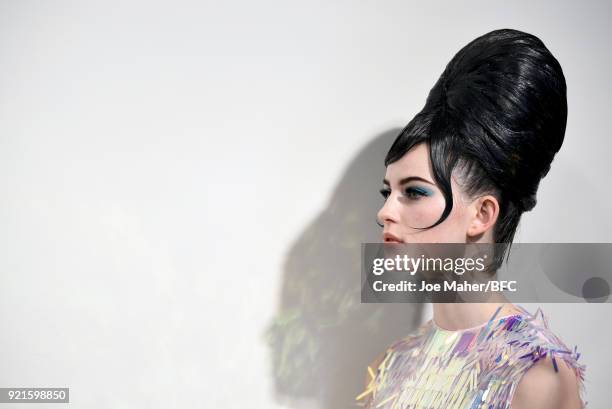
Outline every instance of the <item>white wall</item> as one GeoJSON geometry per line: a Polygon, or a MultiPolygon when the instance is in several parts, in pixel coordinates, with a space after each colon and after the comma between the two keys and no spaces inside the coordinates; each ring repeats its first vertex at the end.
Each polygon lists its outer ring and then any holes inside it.
{"type": "MultiPolygon", "coordinates": [[[[69,386],[74,408],[349,408],[361,386],[366,364],[393,338],[405,333],[427,317],[417,305],[359,305],[353,291],[358,275],[359,242],[376,238],[375,212],[382,202],[377,192],[384,170],[381,160],[394,135],[422,106],[428,91],[454,53],[473,38],[497,28],[516,28],[539,36],[562,64],[568,84],[569,117],[565,144],[541,186],[536,209],[525,216],[517,239],[527,242],[611,242],[608,180],[611,151],[609,117],[612,61],[609,50],[611,4],[604,2],[497,2],[321,1],[293,2],[28,1],[0,1],[0,386],[69,386]]],[[[553,326],[569,344],[578,344],[587,367],[587,390],[591,409],[606,408],[610,398],[607,370],[612,362],[606,343],[610,335],[609,305],[544,305],[553,326]]]]}

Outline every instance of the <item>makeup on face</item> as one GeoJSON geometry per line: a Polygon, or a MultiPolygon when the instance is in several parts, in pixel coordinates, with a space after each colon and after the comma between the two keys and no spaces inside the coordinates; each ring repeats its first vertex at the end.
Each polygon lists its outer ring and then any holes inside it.
{"type": "Polygon", "coordinates": [[[384,186],[380,191],[384,203],[378,214],[379,220],[387,220],[385,232],[404,237],[407,234],[432,234],[421,230],[432,225],[438,220],[444,209],[444,200],[435,183],[424,177],[405,173],[399,177],[394,177],[393,173],[387,174],[390,179],[383,179],[384,186]]]}
{"type": "MultiPolygon", "coordinates": [[[[426,186],[435,184],[423,178],[416,176],[410,176],[401,179],[398,185],[402,186],[402,192],[405,197],[412,200],[417,200],[421,197],[426,197],[434,195],[434,190],[426,186]]],[[[388,180],[384,179],[385,188],[381,189],[380,192],[384,199],[386,200],[391,193],[388,180]]]]}

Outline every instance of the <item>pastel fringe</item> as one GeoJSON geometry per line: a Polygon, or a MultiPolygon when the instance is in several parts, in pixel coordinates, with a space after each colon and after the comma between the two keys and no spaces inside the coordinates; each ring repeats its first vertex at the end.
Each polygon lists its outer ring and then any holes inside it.
{"type": "Polygon", "coordinates": [[[562,359],[577,375],[582,405],[586,409],[584,380],[585,366],[577,362],[580,356],[575,346],[572,351],[548,328],[548,320],[539,307],[534,315],[518,305],[523,313],[497,319],[501,305],[486,324],[470,330],[446,331],[435,326],[431,320],[421,326],[415,333],[397,341],[390,346],[378,368],[368,367],[370,381],[367,387],[356,399],[363,406],[369,409],[432,409],[436,408],[455,409],[509,409],[513,395],[523,374],[540,359],[550,356],[553,369],[558,372],[558,359],[562,359]]]}

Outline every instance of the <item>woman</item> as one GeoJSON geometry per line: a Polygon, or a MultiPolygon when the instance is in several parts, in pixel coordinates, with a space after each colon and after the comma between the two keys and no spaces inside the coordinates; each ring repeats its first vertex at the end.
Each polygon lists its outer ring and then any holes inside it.
{"type": "MultiPolygon", "coordinates": [[[[385,203],[378,215],[385,242],[422,243],[511,243],[522,213],[534,208],[539,181],[548,173],[554,156],[562,145],[566,126],[567,110],[565,79],[560,64],[537,37],[517,30],[503,29],[490,32],[471,41],[453,57],[430,92],[424,107],[404,128],[391,147],[385,160],[386,172],[383,193],[385,203]]],[[[577,362],[579,355],[575,349],[570,351],[549,328],[545,317],[539,309],[534,315],[498,296],[489,303],[433,303],[433,318],[414,333],[394,343],[369,367],[366,389],[356,398],[369,408],[500,408],[523,409],[552,408],[576,409],[585,407],[583,384],[585,367],[577,362]]]]}

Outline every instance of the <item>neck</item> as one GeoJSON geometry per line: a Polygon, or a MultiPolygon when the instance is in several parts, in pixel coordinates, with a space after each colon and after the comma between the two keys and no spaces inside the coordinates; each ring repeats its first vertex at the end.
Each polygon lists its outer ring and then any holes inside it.
{"type": "Polygon", "coordinates": [[[475,327],[487,322],[493,315],[500,306],[501,308],[497,314],[496,318],[523,312],[502,296],[496,299],[498,300],[486,303],[433,303],[433,319],[438,327],[449,330],[460,330],[475,327]]]}

